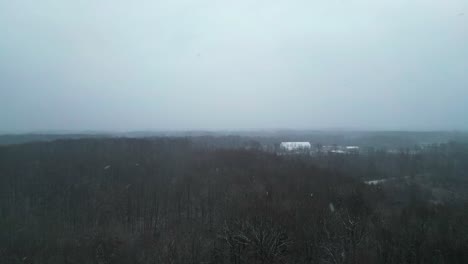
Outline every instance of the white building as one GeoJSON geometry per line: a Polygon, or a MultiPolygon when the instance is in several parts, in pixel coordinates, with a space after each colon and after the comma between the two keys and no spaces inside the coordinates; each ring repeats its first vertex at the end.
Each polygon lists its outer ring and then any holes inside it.
{"type": "Polygon", "coordinates": [[[360,147],[358,146],[346,146],[346,152],[352,154],[358,154],[360,150],[360,147]]]}
{"type": "Polygon", "coordinates": [[[309,151],[311,148],[311,146],[310,142],[282,142],[280,145],[280,149],[284,151],[292,152],[301,151],[309,151]]]}

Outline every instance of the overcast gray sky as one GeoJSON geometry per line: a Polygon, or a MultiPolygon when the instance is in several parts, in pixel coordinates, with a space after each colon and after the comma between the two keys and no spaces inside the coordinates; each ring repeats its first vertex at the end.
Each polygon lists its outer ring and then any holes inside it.
{"type": "Polygon", "coordinates": [[[128,0],[0,0],[0,131],[9,132],[45,130],[137,130],[266,129],[272,128],[315,129],[327,128],[432,130],[439,129],[468,129],[468,0],[462,0],[246,0],[165,0],[132,1],[128,0]]]}

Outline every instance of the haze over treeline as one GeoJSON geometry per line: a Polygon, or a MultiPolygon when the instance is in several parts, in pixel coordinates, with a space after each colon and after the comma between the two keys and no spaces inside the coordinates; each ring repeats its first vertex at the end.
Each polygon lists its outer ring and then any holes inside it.
{"type": "Polygon", "coordinates": [[[468,111],[468,2],[463,0],[431,1],[425,0],[281,1],[222,1],[206,0],[166,1],[54,1],[0,1],[0,132],[25,132],[43,130],[63,130],[76,131],[91,130],[120,131],[138,130],[261,129],[283,128],[302,129],[335,128],[395,130],[467,130],[468,124],[465,115],[468,111]]]}

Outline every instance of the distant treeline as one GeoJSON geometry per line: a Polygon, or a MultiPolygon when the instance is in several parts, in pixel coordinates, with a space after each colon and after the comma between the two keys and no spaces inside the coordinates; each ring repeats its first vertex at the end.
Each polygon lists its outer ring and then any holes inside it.
{"type": "Polygon", "coordinates": [[[38,133],[40,134],[10,134],[0,135],[0,145],[6,145],[19,144],[35,142],[46,142],[63,139],[74,139],[95,138],[99,138],[108,137],[108,135],[86,134],[44,134],[38,133]]]}
{"type": "Polygon", "coordinates": [[[436,132],[374,131],[326,131],[290,130],[270,131],[267,130],[263,131],[239,131],[235,132],[223,131],[214,132],[212,131],[171,131],[167,132],[161,131],[149,132],[100,132],[78,133],[56,133],[52,134],[44,133],[14,134],[0,134],[0,145],[18,144],[31,142],[46,141],[51,141],[61,139],[98,138],[151,138],[166,137],[189,138],[193,141],[211,146],[233,148],[245,145],[253,141],[263,145],[271,145],[278,144],[283,141],[308,141],[312,144],[333,145],[356,145],[364,147],[393,148],[411,147],[422,144],[445,143],[450,141],[463,142],[468,142],[468,132],[452,132],[444,131],[436,132]]]}
{"type": "MultiPolygon", "coordinates": [[[[335,169],[332,161],[325,168],[302,156],[280,156],[255,149],[238,149],[207,147],[188,138],[121,139],[82,139],[0,146],[0,263],[117,263],[214,263],[238,264],[248,263],[468,263],[468,206],[466,202],[442,203],[429,203],[420,184],[396,185],[390,188],[365,185],[358,174],[342,167],[335,169]],[[407,199],[397,201],[389,190],[396,191],[407,199]]],[[[446,148],[455,152],[457,162],[466,162],[468,157],[466,145],[453,143],[446,148]]],[[[441,168],[453,168],[445,155],[446,151],[440,150],[441,168]]],[[[466,175],[457,171],[456,177],[462,178],[466,175]]],[[[353,156],[340,156],[345,160],[353,156]]]]}

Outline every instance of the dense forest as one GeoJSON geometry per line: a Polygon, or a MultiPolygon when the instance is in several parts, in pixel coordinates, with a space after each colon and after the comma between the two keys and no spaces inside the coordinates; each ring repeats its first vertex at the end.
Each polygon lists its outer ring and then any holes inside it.
{"type": "MultiPolygon", "coordinates": [[[[408,148],[392,153],[370,148],[364,153],[352,155],[280,155],[262,150],[257,143],[247,139],[246,147],[229,148],[229,142],[218,147],[207,138],[103,138],[71,139],[0,146],[0,263],[69,263],[108,263],[222,263],[231,264],[254,263],[270,264],[281,263],[468,263],[468,143],[435,144],[415,152],[408,148]],[[388,179],[384,184],[366,184],[365,180],[388,179]]],[[[221,143],[230,139],[221,137],[216,140],[221,143]]]]}

